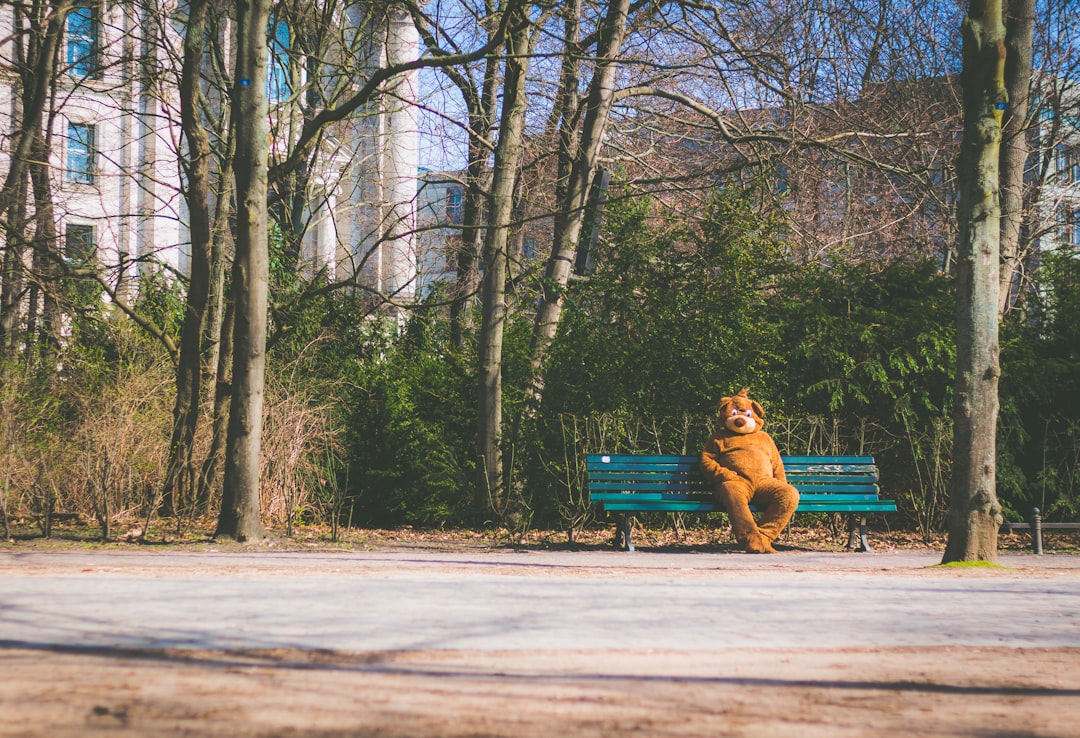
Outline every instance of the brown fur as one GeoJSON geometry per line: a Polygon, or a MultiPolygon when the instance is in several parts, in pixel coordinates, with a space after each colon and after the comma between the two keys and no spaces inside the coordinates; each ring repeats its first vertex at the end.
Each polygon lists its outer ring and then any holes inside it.
{"type": "Polygon", "coordinates": [[[788,484],[779,452],[770,436],[761,429],[764,423],[764,412],[760,404],[750,399],[745,389],[733,397],[724,397],[718,402],[716,428],[701,453],[701,466],[706,477],[714,482],[716,497],[728,513],[736,540],[748,553],[774,553],[772,543],[787,525],[797,506],[799,497],[797,490],[788,484]],[[759,521],[755,520],[749,508],[751,503],[765,508],[759,521]]]}

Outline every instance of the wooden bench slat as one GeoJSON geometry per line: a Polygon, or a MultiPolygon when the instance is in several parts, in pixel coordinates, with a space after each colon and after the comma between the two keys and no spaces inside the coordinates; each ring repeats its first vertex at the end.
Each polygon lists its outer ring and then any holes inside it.
{"type": "Polygon", "coordinates": [[[793,476],[816,473],[825,474],[840,474],[844,475],[858,473],[870,475],[877,477],[878,471],[876,467],[863,465],[855,466],[820,465],[801,467],[794,467],[785,465],[785,470],[788,476],[793,476]]]}
{"type": "MultiPolygon", "coordinates": [[[[721,512],[710,502],[691,500],[636,500],[624,503],[614,502],[603,503],[603,510],[617,512],[721,512]]],[[[849,503],[845,502],[832,502],[808,503],[805,507],[801,504],[798,512],[852,513],[857,512],[871,513],[876,512],[896,512],[895,503],[887,501],[849,503]]],[[[755,512],[762,511],[756,506],[751,504],[750,509],[755,512]]]]}
{"type": "Polygon", "coordinates": [[[809,464],[813,465],[825,463],[836,464],[874,465],[875,463],[873,456],[855,455],[841,455],[837,456],[827,455],[812,455],[808,456],[790,455],[780,455],[785,464],[809,464]]]}
{"type": "Polygon", "coordinates": [[[798,473],[788,472],[787,477],[793,484],[796,481],[806,483],[851,483],[872,484],[877,482],[878,478],[876,474],[842,474],[798,473]]]}
{"type": "MultiPolygon", "coordinates": [[[[711,494],[706,494],[690,492],[678,492],[656,491],[625,493],[627,492],[606,491],[593,493],[591,497],[593,502],[605,504],[612,502],[671,500],[694,500],[716,504],[711,494]]],[[[800,498],[800,504],[820,503],[825,504],[833,502],[843,503],[866,502],[874,503],[879,501],[876,495],[862,494],[828,493],[830,494],[803,494],[800,498]]]]}
{"type": "MultiPolygon", "coordinates": [[[[637,469],[625,470],[613,470],[605,467],[598,470],[589,470],[589,479],[604,480],[617,480],[690,479],[697,480],[701,479],[700,470],[641,470],[637,469]]],[[[877,474],[806,473],[790,472],[787,475],[789,479],[807,483],[854,483],[871,484],[877,481],[877,474]]]]}
{"type": "Polygon", "coordinates": [[[789,480],[800,492],[817,492],[826,493],[832,490],[839,492],[850,492],[854,493],[859,492],[877,495],[879,491],[878,485],[874,484],[806,484],[797,481],[789,480]]]}

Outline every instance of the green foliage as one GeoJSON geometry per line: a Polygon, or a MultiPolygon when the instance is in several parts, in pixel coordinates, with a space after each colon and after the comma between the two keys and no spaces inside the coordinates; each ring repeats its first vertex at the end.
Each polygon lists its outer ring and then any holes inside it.
{"type": "Polygon", "coordinates": [[[572,287],[546,374],[545,412],[555,418],[561,413],[629,411],[646,417],[700,411],[712,406],[719,396],[749,385],[761,391],[772,385],[779,358],[776,322],[766,319],[770,295],[789,266],[775,238],[773,226],[755,213],[750,196],[732,190],[719,196],[701,232],[679,230],[656,232],[649,227],[647,200],[611,209],[609,230],[597,248],[597,270],[588,281],[572,287]]]}
{"type": "Polygon", "coordinates": [[[1046,520],[1077,520],[1080,516],[1080,320],[1080,262],[1074,253],[1058,252],[1044,255],[1039,274],[1044,290],[1030,298],[1027,314],[1013,316],[1002,328],[1001,414],[999,424],[999,486],[1008,517],[1014,520],[1027,519],[1033,506],[1037,506],[1046,520]]]}
{"type": "Polygon", "coordinates": [[[832,263],[827,270],[816,264],[802,268],[784,287],[784,295],[778,307],[787,359],[784,381],[790,406],[808,414],[867,417],[904,423],[921,423],[945,410],[955,359],[953,328],[953,289],[951,280],[939,274],[933,262],[895,260],[888,262],[832,263]]]}
{"type": "Polygon", "coordinates": [[[184,291],[175,279],[169,278],[165,273],[158,271],[151,271],[140,275],[137,287],[137,298],[134,310],[154,324],[161,328],[163,332],[175,339],[179,337],[186,307],[186,300],[184,291]]]}
{"type": "MultiPolygon", "coordinates": [[[[446,351],[448,327],[445,319],[433,310],[421,310],[411,314],[398,340],[388,342],[383,353],[359,364],[350,403],[349,434],[350,487],[355,495],[354,520],[368,525],[441,524],[458,518],[467,507],[475,472],[475,356],[459,355],[446,351]]],[[[371,331],[392,334],[397,327],[391,322],[373,322],[371,331]]]]}

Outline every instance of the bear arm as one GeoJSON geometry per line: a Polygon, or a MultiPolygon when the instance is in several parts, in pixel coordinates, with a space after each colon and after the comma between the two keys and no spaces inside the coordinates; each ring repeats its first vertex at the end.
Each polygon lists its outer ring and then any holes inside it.
{"type": "Polygon", "coordinates": [[[701,455],[700,462],[701,466],[706,477],[712,479],[720,479],[726,481],[734,481],[739,479],[738,474],[731,470],[721,465],[716,459],[721,453],[713,440],[710,439],[701,455]]]}
{"type": "Polygon", "coordinates": [[[786,474],[782,460],[778,450],[771,438],[769,439],[770,451],[770,459],[773,471],[774,478],[786,484],[787,483],[786,474]]]}

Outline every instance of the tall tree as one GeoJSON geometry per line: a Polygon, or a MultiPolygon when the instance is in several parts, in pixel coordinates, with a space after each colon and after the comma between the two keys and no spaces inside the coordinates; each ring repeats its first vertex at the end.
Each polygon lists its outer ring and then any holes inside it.
{"type": "MultiPolygon", "coordinates": [[[[27,175],[36,163],[39,170],[48,168],[47,145],[51,139],[42,132],[47,121],[45,113],[50,94],[53,90],[59,48],[70,3],[36,0],[30,3],[13,5],[14,36],[11,41],[21,92],[21,116],[12,135],[8,170],[0,187],[0,225],[4,232],[3,270],[0,274],[0,359],[15,346],[16,315],[22,296],[23,247],[27,240],[25,229],[29,222],[26,216],[27,175]]],[[[36,260],[46,231],[55,236],[55,225],[40,226],[52,217],[51,194],[41,190],[48,177],[39,171],[35,180],[35,197],[39,206],[34,218],[38,222],[36,260]],[[45,213],[40,210],[46,200],[50,205],[45,213]]]]}
{"type": "Polygon", "coordinates": [[[514,202],[513,196],[524,145],[524,124],[527,107],[526,78],[529,65],[531,26],[524,10],[518,5],[507,11],[512,17],[506,51],[502,108],[494,160],[488,216],[489,222],[483,250],[482,315],[479,343],[478,428],[478,446],[479,502],[500,509],[504,491],[502,443],[502,396],[503,340],[507,316],[506,291],[509,238],[514,202]]]}
{"type": "MultiPolygon", "coordinates": [[[[615,97],[615,79],[619,67],[617,58],[626,33],[630,0],[609,0],[599,35],[593,77],[589,87],[584,121],[580,136],[572,136],[565,121],[577,119],[574,111],[568,110],[563,115],[564,123],[561,127],[560,144],[570,165],[565,181],[560,183],[561,191],[555,218],[555,229],[551,255],[545,270],[544,291],[535,319],[532,353],[534,380],[534,393],[539,394],[541,390],[542,365],[557,331],[563,303],[563,296],[577,249],[591,183],[596,172],[601,148],[615,97]]],[[[564,72],[563,100],[574,100],[570,87],[577,88],[578,82],[576,76],[564,72]]]]}
{"type": "Polygon", "coordinates": [[[209,137],[200,120],[199,99],[208,0],[191,0],[188,7],[188,21],[185,32],[180,87],[181,123],[187,146],[187,157],[183,160],[187,181],[185,194],[189,213],[191,256],[189,279],[176,374],[176,395],[173,413],[173,426],[163,494],[165,512],[171,515],[177,508],[177,488],[182,480],[193,490],[195,481],[192,454],[198,422],[203,368],[201,359],[203,332],[211,285],[210,168],[211,147],[209,137]]]}
{"type": "Polygon", "coordinates": [[[237,224],[232,286],[235,306],[233,353],[233,383],[224,466],[223,501],[215,536],[231,537],[239,541],[259,540],[267,535],[260,518],[260,459],[264,396],[269,266],[267,212],[269,136],[269,114],[267,94],[267,33],[271,4],[270,0],[238,0],[235,39],[236,54],[233,105],[236,147],[234,166],[237,207],[237,224]]]}
{"type": "Polygon", "coordinates": [[[1025,176],[1029,152],[1029,94],[1031,83],[1035,0],[1007,0],[1004,14],[1006,30],[1006,51],[1005,80],[1008,102],[1003,121],[1000,172],[1002,199],[1001,270],[1000,279],[999,314],[1005,314],[1015,302],[1019,286],[1017,277],[1027,254],[1023,241],[1022,227],[1025,220],[1025,176]]]}
{"type": "Polygon", "coordinates": [[[1006,50],[1002,0],[971,0],[963,27],[963,63],[961,76],[964,125],[957,171],[960,192],[958,209],[959,243],[957,263],[957,360],[954,419],[954,455],[948,518],[948,536],[943,562],[997,560],[997,531],[1002,521],[1001,507],[996,494],[996,430],[998,411],[999,352],[998,339],[1000,224],[999,169],[1003,114],[1008,102],[1006,87],[1006,50]]]}

